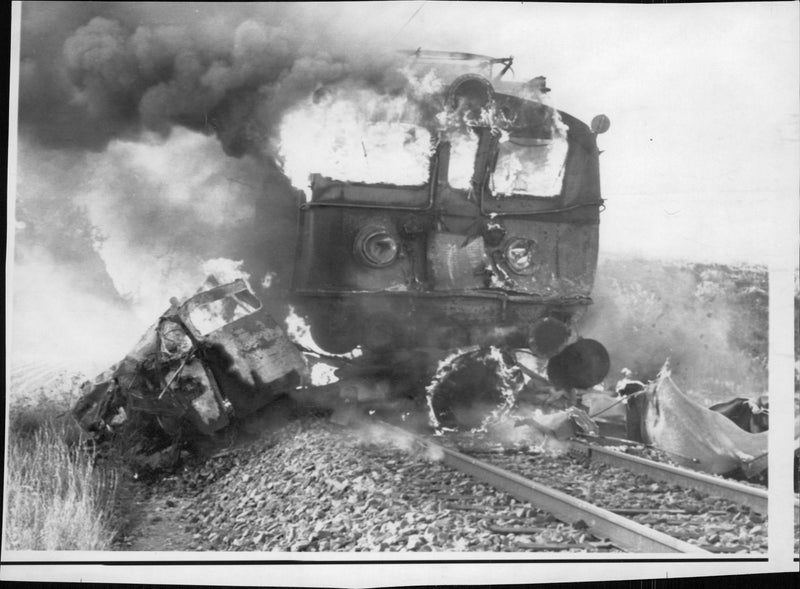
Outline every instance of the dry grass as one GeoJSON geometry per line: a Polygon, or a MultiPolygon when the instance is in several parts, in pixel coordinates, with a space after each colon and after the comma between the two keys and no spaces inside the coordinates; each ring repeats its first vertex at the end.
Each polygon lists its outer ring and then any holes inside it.
{"type": "Polygon", "coordinates": [[[59,400],[42,391],[36,402],[29,399],[15,402],[9,413],[9,441],[6,465],[6,509],[3,528],[3,550],[110,550],[114,532],[110,523],[117,478],[113,471],[95,467],[93,455],[82,448],[80,432],[70,416],[64,414],[68,406],[63,394],[59,400]]]}

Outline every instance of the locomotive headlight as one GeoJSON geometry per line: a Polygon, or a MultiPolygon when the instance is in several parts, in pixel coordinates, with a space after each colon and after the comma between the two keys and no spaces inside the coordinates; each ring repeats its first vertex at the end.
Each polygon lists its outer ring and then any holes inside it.
{"type": "Polygon", "coordinates": [[[532,272],[535,242],[531,240],[520,238],[513,238],[507,244],[505,248],[504,255],[510,269],[514,272],[520,274],[532,272]]]}
{"type": "Polygon", "coordinates": [[[356,255],[362,262],[371,267],[380,268],[391,265],[398,258],[399,248],[397,238],[384,227],[380,226],[370,226],[361,230],[356,237],[355,244],[355,251],[356,255]]]}

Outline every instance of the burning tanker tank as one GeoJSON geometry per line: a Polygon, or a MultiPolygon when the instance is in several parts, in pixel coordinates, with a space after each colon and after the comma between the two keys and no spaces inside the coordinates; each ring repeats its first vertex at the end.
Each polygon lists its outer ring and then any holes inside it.
{"type": "MultiPolygon", "coordinates": [[[[364,107],[364,94],[317,91],[306,106],[288,117],[284,137],[285,170],[296,186],[308,186],[299,213],[299,241],[293,289],[302,314],[308,317],[314,341],[329,353],[345,353],[358,346],[390,370],[398,350],[482,349],[491,357],[495,349],[526,349],[545,363],[550,383],[563,389],[593,387],[606,377],[609,367],[608,354],[600,342],[580,337],[575,326],[591,301],[598,251],[599,215],[602,205],[596,136],[609,128],[608,118],[600,114],[588,125],[552,106],[543,76],[523,83],[504,80],[512,65],[512,58],[495,59],[474,54],[417,51],[409,54],[409,96],[378,99],[364,107]],[[346,120],[358,103],[367,113],[338,131],[330,131],[330,121],[346,120]],[[302,142],[302,127],[315,129],[315,135],[302,142]]],[[[448,403],[434,402],[435,407],[460,403],[447,386],[448,403]]],[[[440,409],[436,415],[452,422],[452,409],[440,409]]],[[[445,354],[431,352],[431,358],[441,359],[445,354]]]]}

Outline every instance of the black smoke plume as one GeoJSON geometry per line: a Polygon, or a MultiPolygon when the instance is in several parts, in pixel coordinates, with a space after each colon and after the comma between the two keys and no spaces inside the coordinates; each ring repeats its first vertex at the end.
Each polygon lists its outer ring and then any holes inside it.
{"type": "Polygon", "coordinates": [[[352,32],[342,35],[334,20],[323,23],[309,11],[283,3],[247,4],[24,3],[21,46],[20,129],[48,147],[101,150],[114,138],[136,138],[145,130],[165,135],[176,125],[218,137],[228,154],[237,155],[264,147],[284,110],[323,85],[356,80],[388,92],[401,90],[405,80],[392,71],[398,57],[375,47],[345,45],[340,39],[352,37],[352,32]]]}
{"type": "MultiPolygon", "coordinates": [[[[117,313],[134,313],[139,318],[120,330],[148,322],[171,295],[186,296],[200,284],[202,262],[222,258],[240,262],[256,288],[271,282],[266,303],[275,315],[285,309],[295,249],[297,193],[282,173],[273,152],[278,124],[285,111],[316,92],[345,83],[389,94],[402,92],[407,82],[397,71],[398,56],[365,40],[358,26],[337,20],[334,9],[297,4],[25,2],[21,11],[21,29],[15,262],[18,280],[14,288],[16,339],[36,352],[40,338],[60,326],[54,335],[74,351],[87,338],[107,341],[117,313]],[[88,301],[102,312],[75,313],[88,301]]],[[[129,345],[139,334],[127,332],[117,337],[129,345]]]]}

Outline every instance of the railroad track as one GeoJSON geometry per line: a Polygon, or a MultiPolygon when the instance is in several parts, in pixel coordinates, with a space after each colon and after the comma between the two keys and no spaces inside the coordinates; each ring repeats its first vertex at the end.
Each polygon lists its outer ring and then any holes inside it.
{"type": "Polygon", "coordinates": [[[445,464],[552,514],[560,520],[578,526],[585,525],[594,536],[606,539],[623,550],[634,552],[665,552],[706,554],[710,552],[739,552],[748,548],[741,545],[727,545],[718,539],[723,531],[737,528],[729,522],[738,518],[753,529],[765,519],[758,511],[766,512],[766,493],[759,489],[706,476],[693,477],[696,473],[682,469],[661,469],[658,463],[641,459],[628,461],[633,457],[606,449],[599,452],[585,444],[576,443],[573,449],[583,453],[586,462],[601,463],[601,468],[617,468],[621,465],[635,464],[639,470],[627,469],[631,476],[650,477],[655,474],[667,480],[668,489],[680,485],[684,494],[688,488],[696,492],[735,495],[736,503],[744,506],[742,513],[721,497],[718,509],[664,509],[664,496],[657,496],[633,509],[625,507],[631,497],[620,494],[619,504],[599,506],[592,496],[575,488],[576,484],[555,478],[545,473],[547,468],[560,469],[559,462],[551,456],[525,454],[521,462],[518,456],[485,451],[483,460],[388,424],[380,424],[396,435],[405,436],[416,445],[441,458],[445,464]],[[710,530],[710,536],[716,545],[707,544],[703,547],[678,538],[661,530],[687,535],[694,540],[705,537],[691,529],[710,530]],[[602,460],[614,461],[614,466],[608,466],[602,460]],[[575,496],[583,494],[584,499],[575,496]]]}
{"type": "MultiPolygon", "coordinates": [[[[768,515],[768,493],[766,489],[744,484],[728,479],[658,462],[612,449],[580,441],[571,441],[570,446],[571,451],[582,456],[587,460],[599,462],[611,466],[623,468],[634,473],[645,475],[655,480],[689,489],[693,489],[711,496],[722,498],[747,507],[760,514],[768,515]]],[[[795,513],[798,518],[798,505],[795,503],[795,513]]]]}
{"type": "Polygon", "coordinates": [[[381,425],[398,435],[407,437],[433,455],[441,456],[443,463],[507,493],[520,500],[528,502],[551,513],[560,520],[576,525],[581,522],[597,536],[607,538],[616,545],[628,551],[643,552],[706,553],[702,549],[654,530],[567,494],[535,482],[496,466],[437,444],[429,439],[411,433],[392,425],[381,425]]]}
{"type": "MultiPolygon", "coordinates": [[[[662,463],[609,448],[580,441],[571,441],[570,446],[573,453],[581,455],[587,460],[600,462],[612,466],[617,466],[638,474],[642,474],[654,480],[698,491],[713,497],[718,497],[747,507],[755,512],[766,516],[768,512],[768,492],[766,488],[742,483],[729,479],[662,463]]],[[[800,521],[800,499],[795,497],[793,506],[795,522],[800,521]]],[[[797,447],[797,438],[794,443],[797,447]]]]}

